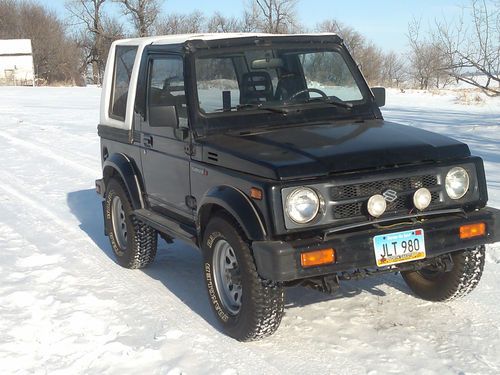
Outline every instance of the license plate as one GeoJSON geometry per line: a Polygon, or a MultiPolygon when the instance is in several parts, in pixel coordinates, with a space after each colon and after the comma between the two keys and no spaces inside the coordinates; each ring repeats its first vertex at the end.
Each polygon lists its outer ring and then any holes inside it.
{"type": "Polygon", "coordinates": [[[423,229],[415,229],[406,231],[375,236],[373,239],[374,246],[374,250],[377,266],[381,267],[406,262],[425,258],[426,256],[424,233],[423,229]]]}

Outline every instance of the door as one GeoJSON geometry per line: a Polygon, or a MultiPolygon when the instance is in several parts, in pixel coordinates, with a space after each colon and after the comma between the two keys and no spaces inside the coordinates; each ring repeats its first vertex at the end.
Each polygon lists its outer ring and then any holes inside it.
{"type": "Polygon", "coordinates": [[[180,215],[186,218],[192,219],[193,211],[186,205],[187,199],[190,195],[190,181],[189,177],[190,157],[185,150],[189,138],[181,136],[182,128],[187,131],[188,123],[182,57],[177,55],[162,55],[149,58],[148,66],[146,113],[145,117],[141,122],[141,141],[142,145],[141,160],[146,193],[153,210],[169,215],[180,215]]]}

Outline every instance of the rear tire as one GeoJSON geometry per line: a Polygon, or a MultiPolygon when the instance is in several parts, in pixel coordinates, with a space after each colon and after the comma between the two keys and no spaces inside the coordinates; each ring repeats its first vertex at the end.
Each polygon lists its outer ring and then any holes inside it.
{"type": "Polygon", "coordinates": [[[434,301],[445,301],[460,298],[470,293],[477,285],[482,275],[485,259],[485,245],[474,248],[458,251],[451,254],[453,262],[453,268],[448,272],[425,269],[417,271],[406,271],[401,273],[403,278],[411,290],[419,297],[425,300],[434,301]]]}
{"type": "Polygon", "coordinates": [[[227,215],[217,215],[209,223],[205,231],[202,247],[203,252],[205,280],[212,308],[225,333],[239,341],[249,341],[261,339],[274,333],[280,325],[284,310],[284,287],[279,283],[264,280],[258,275],[251,251],[238,225],[227,215]]]}
{"type": "Polygon", "coordinates": [[[134,269],[145,267],[153,262],[156,254],[157,246],[157,232],[147,225],[139,221],[133,214],[133,210],[130,198],[125,188],[121,182],[115,179],[111,179],[108,184],[106,193],[105,206],[105,215],[106,225],[109,230],[108,234],[112,248],[118,263],[124,267],[134,269]]]}

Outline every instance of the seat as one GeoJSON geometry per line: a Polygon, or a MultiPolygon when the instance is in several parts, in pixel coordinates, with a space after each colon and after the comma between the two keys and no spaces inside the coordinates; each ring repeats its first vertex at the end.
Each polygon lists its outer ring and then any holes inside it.
{"type": "Polygon", "coordinates": [[[268,72],[247,72],[242,75],[240,89],[240,104],[251,104],[260,103],[273,100],[273,89],[271,77],[268,72]]]}
{"type": "MultiPolygon", "coordinates": [[[[172,78],[167,78],[164,82],[163,87],[156,99],[157,101],[157,105],[171,105],[175,106],[179,117],[187,118],[186,98],[185,94],[184,85],[171,85],[172,78]]],[[[182,82],[178,82],[179,84],[183,84],[182,82]]],[[[153,94],[152,97],[153,100],[153,94]]]]}
{"type": "MultiPolygon", "coordinates": [[[[276,88],[275,100],[280,101],[287,100],[294,94],[305,89],[304,81],[297,75],[293,73],[288,72],[281,75],[276,88]]],[[[308,96],[305,93],[298,96],[299,99],[308,96]]]]}

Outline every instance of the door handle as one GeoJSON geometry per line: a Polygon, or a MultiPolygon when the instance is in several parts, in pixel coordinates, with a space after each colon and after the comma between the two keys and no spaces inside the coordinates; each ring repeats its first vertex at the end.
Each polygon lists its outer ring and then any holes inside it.
{"type": "Polygon", "coordinates": [[[153,137],[149,135],[150,136],[145,136],[147,135],[143,136],[143,144],[145,147],[152,148],[153,146],[153,137]]]}

